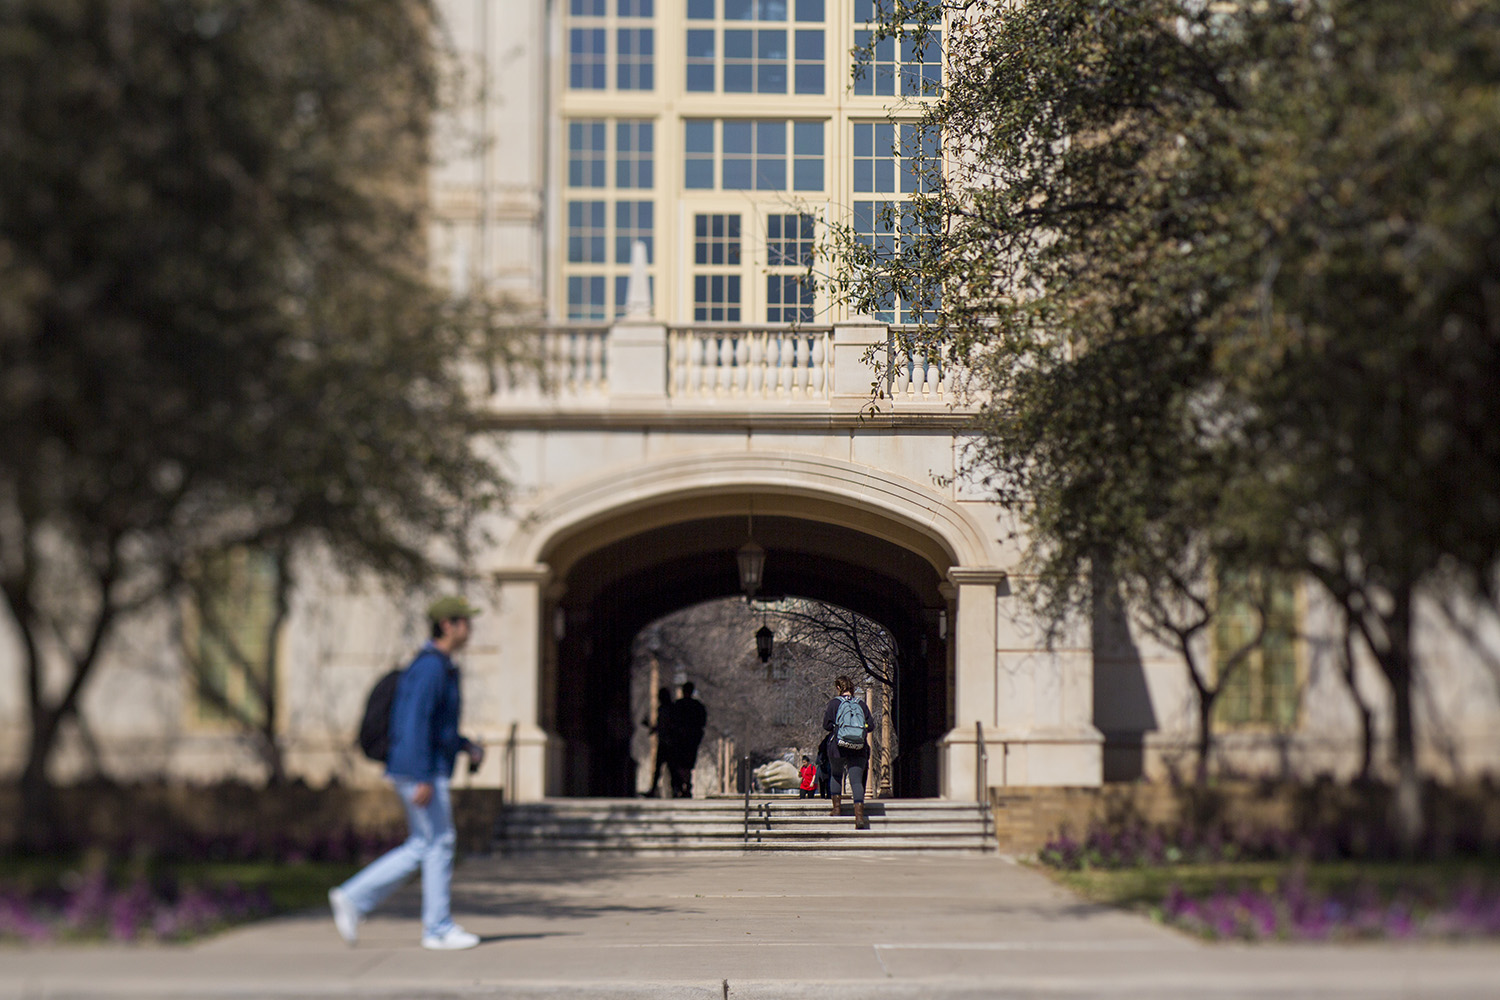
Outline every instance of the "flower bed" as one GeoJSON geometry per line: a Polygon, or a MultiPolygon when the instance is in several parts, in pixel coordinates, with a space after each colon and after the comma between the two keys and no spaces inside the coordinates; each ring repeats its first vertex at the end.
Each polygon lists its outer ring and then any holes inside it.
{"type": "Polygon", "coordinates": [[[1500,937],[1500,890],[1471,882],[1445,889],[1418,886],[1389,892],[1368,881],[1322,891],[1310,889],[1299,871],[1279,879],[1270,890],[1247,884],[1195,895],[1174,883],[1156,912],[1164,921],[1210,939],[1271,940],[1439,939],[1473,939],[1500,937]]]}
{"type": "Polygon", "coordinates": [[[1061,833],[1038,854],[1038,862],[1054,870],[1065,883],[1096,900],[1139,908],[1168,923],[1205,938],[1248,940],[1465,939],[1500,937],[1500,863],[1489,853],[1395,860],[1385,841],[1327,831],[1292,833],[1245,829],[1098,825],[1080,840],[1061,833]]]}
{"type": "Polygon", "coordinates": [[[235,884],[179,884],[170,877],[151,879],[140,877],[127,881],[111,879],[103,870],[62,879],[57,885],[0,887],[0,940],[18,940],[32,944],[64,940],[109,940],[119,942],[182,941],[238,923],[270,915],[275,908],[265,887],[247,889],[235,884]]]}

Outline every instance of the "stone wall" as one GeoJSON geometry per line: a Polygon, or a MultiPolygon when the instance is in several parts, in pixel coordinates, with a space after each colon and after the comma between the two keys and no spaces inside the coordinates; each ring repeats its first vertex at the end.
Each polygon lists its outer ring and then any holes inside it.
{"type": "MultiPolygon", "coordinates": [[[[77,844],[127,845],[146,852],[192,841],[269,846],[280,843],[299,849],[347,836],[395,843],[405,836],[405,822],[399,800],[389,788],[356,788],[334,785],[317,788],[300,783],[272,790],[238,782],[201,785],[148,783],[128,785],[102,784],[64,787],[56,792],[56,803],[68,841],[77,844]]],[[[471,852],[489,849],[502,799],[500,789],[456,788],[452,792],[460,849],[471,852]]],[[[0,849],[20,842],[24,820],[16,785],[0,786],[0,849]]]]}
{"type": "MultiPolygon", "coordinates": [[[[1227,782],[1203,788],[1155,783],[1110,784],[1102,787],[1040,788],[991,788],[991,801],[1000,851],[1013,854],[1034,854],[1063,829],[1078,838],[1098,823],[1173,827],[1184,823],[1286,830],[1309,830],[1345,827],[1379,830],[1388,814],[1390,787],[1381,785],[1358,786],[1328,782],[1307,783],[1227,782]]],[[[1433,837],[1438,844],[1480,843],[1500,848],[1500,791],[1489,781],[1454,786],[1430,785],[1424,790],[1424,807],[1433,837]]]]}

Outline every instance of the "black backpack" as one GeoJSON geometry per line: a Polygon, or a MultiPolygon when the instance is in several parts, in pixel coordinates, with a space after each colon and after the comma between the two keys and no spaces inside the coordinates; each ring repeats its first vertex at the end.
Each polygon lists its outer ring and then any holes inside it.
{"type": "Polygon", "coordinates": [[[386,762],[389,751],[390,718],[397,685],[403,671],[399,667],[388,672],[379,679],[369,693],[358,733],[357,742],[363,753],[373,761],[386,762]]]}

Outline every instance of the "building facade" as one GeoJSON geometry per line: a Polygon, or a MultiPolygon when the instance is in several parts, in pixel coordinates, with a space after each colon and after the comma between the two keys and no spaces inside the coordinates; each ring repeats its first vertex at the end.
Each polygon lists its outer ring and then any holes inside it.
{"type": "MultiPolygon", "coordinates": [[[[915,129],[923,96],[942,83],[942,24],[928,25],[922,41],[883,42],[856,75],[851,51],[866,41],[873,0],[442,0],[463,99],[439,131],[432,183],[432,270],[456,292],[485,291],[544,318],[545,384],[523,377],[486,386],[490,420],[484,436],[515,485],[511,507],[486,525],[492,542],[474,555],[472,599],[486,607],[465,657],[466,728],[498,748],[472,782],[503,785],[515,797],[634,794],[628,671],[633,637],[655,618],[699,601],[739,593],[734,552],[750,537],[766,550],[764,592],[828,600],[881,622],[901,649],[892,720],[902,752],[893,769],[895,794],[973,798],[987,786],[1080,785],[1163,775],[1190,756],[1196,703],[1179,658],[1106,606],[1049,640],[1030,612],[1016,526],[964,474],[969,408],[961,374],[938,358],[893,356],[892,326],[912,320],[914,304],[893,299],[871,315],[852,315],[817,286],[819,240],[830,220],[847,224],[878,248],[900,245],[903,201],[921,190],[913,159],[936,150],[915,129]]],[[[358,758],[351,739],[368,685],[422,641],[424,594],[398,594],[318,568],[312,554],[271,659],[281,691],[276,720],[290,770],[313,780],[377,781],[378,768],[358,758]]],[[[86,729],[66,737],[60,771],[212,777],[255,772],[255,760],[233,728],[197,703],[182,674],[182,637],[165,614],[118,641],[85,702],[86,729]]],[[[1227,692],[1220,720],[1227,760],[1245,772],[1348,775],[1358,763],[1358,716],[1324,610],[1306,589],[1291,584],[1277,607],[1276,637],[1227,692]]],[[[1494,673],[1450,630],[1430,618],[1421,649],[1430,664],[1421,710],[1427,766],[1465,776],[1500,762],[1494,673]]],[[[18,759],[24,727],[16,679],[0,688],[8,760],[18,759]]],[[[266,571],[251,560],[229,566],[238,603],[252,614],[266,571]]],[[[1384,686],[1368,664],[1355,665],[1357,691],[1383,719],[1384,686]]],[[[1234,643],[1234,620],[1203,640],[1208,660],[1234,643]]]]}

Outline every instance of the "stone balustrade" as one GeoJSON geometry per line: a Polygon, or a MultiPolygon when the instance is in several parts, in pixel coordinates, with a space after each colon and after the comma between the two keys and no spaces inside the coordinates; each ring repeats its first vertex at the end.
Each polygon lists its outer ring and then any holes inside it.
{"type": "Polygon", "coordinates": [[[667,325],[651,321],[624,320],[611,326],[578,324],[549,326],[534,332],[536,365],[497,376],[490,406],[497,412],[533,410],[574,411],[613,407],[679,409],[734,407],[749,410],[859,410],[874,402],[898,410],[963,409],[953,365],[917,351],[888,366],[884,360],[899,348],[890,327],[866,320],[825,326],[783,325],[667,325]]]}

